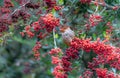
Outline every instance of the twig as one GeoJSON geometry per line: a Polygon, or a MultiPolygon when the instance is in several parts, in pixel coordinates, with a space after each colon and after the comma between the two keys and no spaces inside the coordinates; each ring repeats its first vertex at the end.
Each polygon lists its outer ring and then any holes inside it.
{"type": "Polygon", "coordinates": [[[99,6],[98,4],[96,8],[96,9],[94,13],[94,14],[97,13],[99,6]]]}
{"type": "Polygon", "coordinates": [[[104,7],[104,9],[99,13],[102,14],[106,9],[106,7],[104,7]]]}
{"type": "Polygon", "coordinates": [[[57,48],[56,40],[55,35],[55,28],[54,27],[53,32],[54,44],[54,48],[57,48]]]}
{"type": "Polygon", "coordinates": [[[99,13],[102,14],[106,9],[106,7],[104,7],[104,9],[99,13]]]}
{"type": "Polygon", "coordinates": [[[8,18],[12,15],[17,11],[21,9],[23,7],[28,3],[31,1],[29,0],[26,2],[26,3],[19,7],[10,14],[8,18]]]}

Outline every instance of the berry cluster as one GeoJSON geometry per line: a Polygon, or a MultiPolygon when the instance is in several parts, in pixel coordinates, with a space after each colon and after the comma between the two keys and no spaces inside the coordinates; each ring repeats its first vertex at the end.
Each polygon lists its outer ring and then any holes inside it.
{"type": "Polygon", "coordinates": [[[45,15],[40,17],[41,18],[37,21],[32,23],[31,26],[26,26],[25,29],[22,33],[27,33],[25,34],[29,37],[32,37],[36,35],[37,35],[37,37],[42,39],[43,38],[48,35],[46,34],[48,33],[45,33],[43,34],[43,30],[47,30],[45,31],[44,32],[48,31],[46,32],[51,32],[53,29],[54,28],[57,26],[59,26],[59,19],[53,16],[53,14],[49,13],[45,15]],[[42,31],[42,32],[41,33],[41,31],[42,31]],[[38,33],[40,34],[37,34],[38,33]]]}
{"type": "MultiPolygon", "coordinates": [[[[104,36],[106,40],[111,40],[111,36],[114,28],[113,27],[111,23],[112,22],[107,22],[106,27],[106,34],[104,36]]],[[[115,40],[114,38],[113,40],[115,40]]],[[[117,40],[116,39],[116,41],[117,41],[117,40]]]]}
{"type": "Polygon", "coordinates": [[[112,72],[110,72],[105,68],[98,68],[94,71],[96,71],[98,77],[101,78],[120,78],[120,75],[116,75],[112,72]]]}
{"type": "Polygon", "coordinates": [[[111,23],[112,22],[107,22],[106,27],[107,25],[107,30],[106,31],[107,33],[111,33],[113,30],[114,29],[111,23]]]}
{"type": "Polygon", "coordinates": [[[59,19],[54,17],[53,14],[49,13],[45,15],[40,18],[39,21],[42,21],[44,25],[44,28],[49,32],[51,32],[53,29],[54,28],[57,26],[59,26],[60,23],[58,22],[60,22],[59,19]]]}
{"type": "Polygon", "coordinates": [[[30,3],[30,2],[26,4],[25,7],[34,9],[38,9],[40,6],[40,4],[38,3],[30,3]]]}
{"type": "Polygon", "coordinates": [[[14,22],[18,22],[19,17],[20,18],[24,20],[25,21],[30,18],[30,14],[24,10],[19,10],[17,11],[13,14],[12,14],[11,18],[13,23],[14,22]]]}
{"type": "Polygon", "coordinates": [[[9,29],[9,24],[10,26],[13,22],[14,23],[18,22],[18,20],[22,19],[25,23],[30,17],[31,16],[29,12],[28,14],[28,10],[25,9],[28,8],[38,9],[40,5],[38,4],[40,3],[32,3],[21,0],[19,1],[21,2],[17,1],[22,5],[17,9],[13,10],[12,7],[13,9],[14,5],[11,0],[4,0],[4,4],[1,8],[0,6],[0,32],[3,32],[7,30],[8,27],[9,29]]]}
{"type": "Polygon", "coordinates": [[[90,41],[90,39],[83,39],[75,38],[71,43],[70,49],[69,47],[66,51],[66,55],[62,57],[63,67],[65,71],[70,71],[71,69],[71,65],[70,61],[71,59],[75,59],[79,58],[79,53],[77,52],[81,49],[87,52],[93,51],[93,52],[97,54],[96,58],[93,58],[93,60],[91,63],[90,61],[88,67],[93,70],[97,68],[95,67],[97,67],[102,64],[103,65],[107,64],[111,66],[112,67],[116,68],[116,69],[120,70],[120,66],[119,68],[120,62],[119,63],[120,58],[119,60],[120,56],[120,49],[112,46],[108,45],[105,44],[106,40],[102,41],[101,42],[99,38],[98,37],[97,41],[90,41]]]}
{"type": "MultiPolygon", "coordinates": [[[[40,17],[40,19],[38,21],[34,22],[30,25],[26,26],[23,31],[24,32],[20,32],[21,35],[24,36],[25,36],[25,33],[29,38],[33,38],[35,35],[38,39],[42,39],[48,35],[48,33],[50,33],[53,29],[54,28],[59,25],[59,19],[53,16],[53,14],[49,13],[45,15],[40,17]],[[43,31],[44,30],[46,31],[43,31]]],[[[38,58],[40,54],[39,55],[40,43],[36,43],[36,44],[33,49],[34,55],[37,59],[38,58]]],[[[52,58],[55,59],[55,57],[52,58]]]]}
{"type": "Polygon", "coordinates": [[[76,38],[71,43],[70,47],[66,50],[66,55],[62,57],[63,66],[65,71],[65,70],[66,72],[71,71],[72,68],[71,68],[71,65],[72,63],[70,62],[70,60],[79,58],[79,51],[81,48],[88,52],[91,50],[91,47],[90,44],[87,43],[91,42],[89,41],[89,39],[86,40],[83,40],[76,38]],[[88,44],[88,45],[87,45],[88,44]]]}
{"type": "Polygon", "coordinates": [[[14,4],[10,1],[12,0],[4,0],[4,7],[9,8],[14,6],[14,4]]]}
{"type": "Polygon", "coordinates": [[[54,74],[55,78],[68,78],[67,75],[66,73],[65,75],[64,67],[62,66],[62,62],[61,57],[63,53],[62,52],[60,48],[56,48],[54,49],[50,49],[52,50],[48,53],[51,54],[52,60],[52,64],[56,65],[53,71],[53,76],[54,74]]]}
{"type": "Polygon", "coordinates": [[[54,9],[57,11],[61,10],[63,8],[59,6],[54,6],[54,9]]]}
{"type": "Polygon", "coordinates": [[[86,3],[88,4],[93,0],[81,0],[79,1],[83,4],[87,4],[86,3]]]}
{"type": "Polygon", "coordinates": [[[112,9],[114,10],[118,10],[120,7],[118,6],[113,6],[112,9]]]}
{"type": "Polygon", "coordinates": [[[39,22],[40,21],[37,21],[32,23],[32,28],[35,30],[33,31],[39,32],[41,28],[41,26],[39,22]]]}
{"type": "Polygon", "coordinates": [[[86,70],[83,74],[83,75],[79,77],[81,78],[92,78],[93,74],[93,72],[89,70],[86,70]]]}
{"type": "Polygon", "coordinates": [[[41,43],[40,42],[36,42],[36,44],[33,48],[34,56],[38,61],[40,59],[40,55],[39,50],[41,47],[41,43]]]}
{"type": "Polygon", "coordinates": [[[5,25],[6,26],[2,25],[0,27],[0,33],[6,31],[7,30],[7,26],[5,25]]]}
{"type": "Polygon", "coordinates": [[[56,0],[44,0],[47,6],[47,7],[51,9],[52,8],[56,5],[56,0]]]}
{"type": "Polygon", "coordinates": [[[26,34],[29,38],[31,38],[35,35],[34,32],[31,31],[31,26],[27,25],[29,26],[26,26],[24,31],[19,33],[24,37],[25,36],[25,32],[26,34]]]}
{"type": "Polygon", "coordinates": [[[9,14],[11,11],[11,7],[13,7],[14,6],[12,2],[10,1],[12,0],[4,0],[4,4],[0,9],[0,33],[6,31],[8,27],[8,25],[12,24],[11,23],[10,19],[8,19],[9,15],[9,14]]]}
{"type": "Polygon", "coordinates": [[[101,16],[97,14],[92,14],[91,16],[90,14],[89,20],[90,26],[95,26],[99,24],[99,22],[103,21],[102,20],[102,16],[101,16]]]}

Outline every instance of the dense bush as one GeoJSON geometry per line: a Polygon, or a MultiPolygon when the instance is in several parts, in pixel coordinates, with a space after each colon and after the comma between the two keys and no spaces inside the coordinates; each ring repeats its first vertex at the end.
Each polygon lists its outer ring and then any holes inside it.
{"type": "Polygon", "coordinates": [[[0,0],[0,46],[1,44],[0,51],[0,78],[120,78],[120,20],[120,0],[0,0]]]}

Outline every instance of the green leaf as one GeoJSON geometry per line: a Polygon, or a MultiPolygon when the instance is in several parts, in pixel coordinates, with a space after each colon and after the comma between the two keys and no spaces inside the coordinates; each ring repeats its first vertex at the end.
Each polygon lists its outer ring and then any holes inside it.
{"type": "Polygon", "coordinates": [[[59,37],[58,34],[55,34],[55,38],[58,38],[59,37]]]}
{"type": "Polygon", "coordinates": [[[86,36],[86,34],[84,33],[80,35],[80,38],[83,38],[83,40],[86,36]]]}
{"type": "Polygon", "coordinates": [[[64,1],[62,0],[57,0],[60,2],[57,2],[61,5],[64,4],[64,1]]]}
{"type": "Polygon", "coordinates": [[[52,14],[56,15],[56,13],[55,9],[52,9],[52,14]]]}
{"type": "Polygon", "coordinates": [[[104,38],[106,36],[106,32],[104,30],[103,34],[104,38]]]}
{"type": "Polygon", "coordinates": [[[97,37],[96,38],[96,34],[93,34],[92,36],[95,41],[97,37]]]}
{"type": "Polygon", "coordinates": [[[3,41],[2,37],[0,40],[0,43],[4,42],[3,41]]]}

